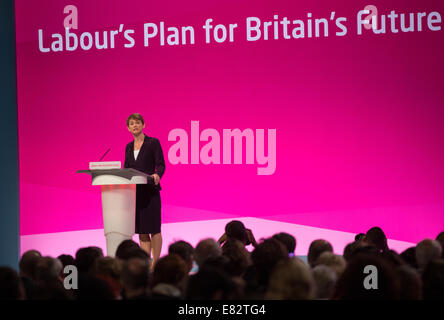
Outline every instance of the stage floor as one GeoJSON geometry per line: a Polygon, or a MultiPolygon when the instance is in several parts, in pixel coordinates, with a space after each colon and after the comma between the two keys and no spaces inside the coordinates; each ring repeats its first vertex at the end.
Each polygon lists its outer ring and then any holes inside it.
{"type": "MultiPolygon", "coordinates": [[[[351,233],[284,222],[248,217],[243,218],[236,218],[244,223],[246,227],[251,229],[258,243],[261,238],[266,238],[280,232],[286,232],[295,236],[297,243],[295,254],[299,256],[306,256],[311,242],[316,239],[325,239],[331,243],[335,253],[342,254],[345,246],[354,240],[355,234],[351,233]]],[[[103,229],[96,229],[94,230],[73,231],[65,232],[28,235],[21,236],[21,253],[31,249],[36,249],[46,256],[47,255],[55,257],[61,254],[69,254],[75,256],[75,253],[79,248],[89,246],[97,246],[103,249],[104,254],[106,254],[106,242],[103,229]]],[[[165,223],[162,226],[163,246],[161,256],[165,255],[168,250],[168,246],[173,242],[179,240],[183,240],[188,242],[194,246],[202,239],[207,238],[212,238],[216,239],[223,234],[225,225],[233,218],[228,219],[206,220],[185,222],[165,223]]],[[[413,243],[389,239],[388,244],[390,248],[400,253],[409,247],[417,245],[413,243]]],[[[138,243],[138,237],[134,235],[133,239],[138,243]]]]}

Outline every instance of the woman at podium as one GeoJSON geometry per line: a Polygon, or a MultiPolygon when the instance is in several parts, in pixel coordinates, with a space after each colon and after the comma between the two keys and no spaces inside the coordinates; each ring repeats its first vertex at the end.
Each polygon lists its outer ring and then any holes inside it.
{"type": "Polygon", "coordinates": [[[135,139],[126,145],[125,158],[124,167],[138,170],[150,175],[154,179],[146,184],[138,184],[136,187],[136,212],[135,233],[139,234],[140,245],[142,249],[146,251],[152,259],[152,263],[151,267],[152,269],[159,258],[162,246],[161,225],[161,202],[160,193],[161,187],[159,182],[165,171],[165,162],[161,146],[159,140],[144,134],[145,122],[142,116],[136,112],[127,118],[127,125],[128,129],[135,139]]]}

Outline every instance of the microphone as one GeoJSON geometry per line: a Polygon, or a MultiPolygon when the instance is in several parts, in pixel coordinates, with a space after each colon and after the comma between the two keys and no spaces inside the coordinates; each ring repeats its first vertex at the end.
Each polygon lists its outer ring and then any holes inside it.
{"type": "Polygon", "coordinates": [[[99,162],[102,161],[102,160],[105,156],[111,149],[110,147],[103,155],[100,159],[99,162]]]}

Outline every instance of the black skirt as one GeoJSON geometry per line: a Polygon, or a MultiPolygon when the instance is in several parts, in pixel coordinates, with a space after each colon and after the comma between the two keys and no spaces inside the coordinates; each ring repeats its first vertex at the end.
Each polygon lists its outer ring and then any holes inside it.
{"type": "Polygon", "coordinates": [[[138,184],[136,188],[136,214],[135,233],[140,234],[155,234],[161,232],[161,203],[160,192],[151,185],[138,184]]]}

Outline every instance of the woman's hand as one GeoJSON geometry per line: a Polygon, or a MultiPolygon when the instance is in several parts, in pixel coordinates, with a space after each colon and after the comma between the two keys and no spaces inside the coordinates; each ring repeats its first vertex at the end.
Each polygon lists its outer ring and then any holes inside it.
{"type": "Polygon", "coordinates": [[[160,180],[160,178],[158,174],[154,174],[150,176],[153,177],[155,185],[159,185],[158,184],[160,180]]]}

